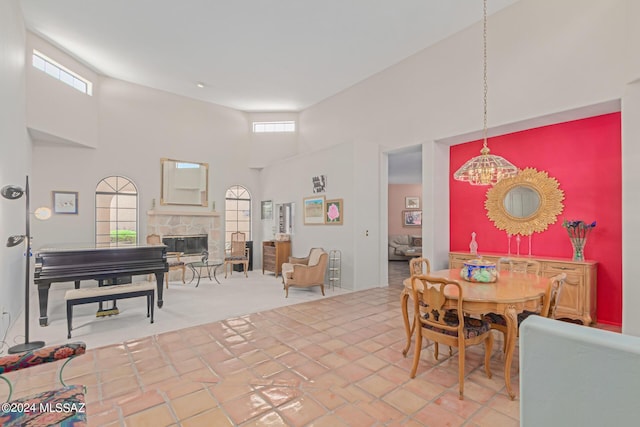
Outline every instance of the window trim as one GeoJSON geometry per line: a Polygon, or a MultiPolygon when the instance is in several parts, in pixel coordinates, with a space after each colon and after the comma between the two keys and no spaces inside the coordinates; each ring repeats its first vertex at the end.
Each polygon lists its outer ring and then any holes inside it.
{"type": "MultiPolygon", "coordinates": [[[[247,187],[237,184],[229,186],[225,192],[225,205],[224,209],[225,213],[224,241],[225,242],[225,248],[229,242],[227,240],[227,235],[229,231],[226,226],[227,222],[228,222],[227,217],[227,201],[231,200],[234,201],[249,201],[249,217],[248,215],[249,234],[247,237],[247,241],[252,240],[253,236],[253,208],[252,204],[253,202],[251,193],[247,187]],[[245,198],[235,197],[237,198],[231,198],[227,197],[228,192],[240,187],[246,193],[247,197],[245,198]]],[[[239,231],[236,226],[236,228],[234,231],[239,231]]],[[[236,224],[240,222],[237,219],[236,224]]],[[[237,209],[236,212],[240,212],[237,209]]]]}
{"type": "Polygon", "coordinates": [[[53,78],[71,87],[80,92],[84,93],[89,96],[92,96],[93,92],[93,83],[89,80],[76,73],[52,59],[36,49],[33,49],[32,54],[32,66],[53,78]],[[36,57],[45,62],[45,66],[48,64],[58,69],[58,71],[62,71],[68,74],[75,79],[71,83],[61,78],[55,76],[43,69],[35,65],[35,59],[36,57]],[[78,87],[75,80],[77,80],[84,84],[86,89],[84,90],[78,87]]]}
{"type": "MultiPolygon", "coordinates": [[[[135,210],[135,230],[136,236],[134,244],[139,244],[140,234],[140,216],[139,198],[140,194],[137,186],[132,179],[122,175],[111,175],[104,178],[100,179],[96,185],[96,189],[94,193],[94,238],[96,247],[114,247],[127,246],[127,244],[121,244],[119,240],[106,246],[106,243],[98,243],[98,230],[99,228],[97,224],[107,222],[98,220],[98,209],[103,209],[106,207],[98,207],[97,198],[101,195],[111,195],[115,197],[119,195],[123,195],[135,197],[135,207],[131,208],[115,208],[118,210],[130,209],[135,210]],[[118,188],[115,188],[113,192],[109,191],[98,191],[98,186],[110,178],[115,178],[118,183],[118,188]],[[135,189],[135,193],[122,193],[118,190],[130,184],[135,189]],[[120,185],[119,180],[121,179],[126,180],[125,185],[120,185]]],[[[116,220],[116,227],[121,222],[132,222],[130,221],[122,221],[116,220]]],[[[100,236],[104,236],[104,234],[100,234],[100,236]]]]}
{"type": "Polygon", "coordinates": [[[287,121],[260,121],[252,122],[252,133],[289,133],[296,132],[296,122],[292,120],[287,121]],[[276,130],[277,126],[282,126],[282,129],[276,130]]]}

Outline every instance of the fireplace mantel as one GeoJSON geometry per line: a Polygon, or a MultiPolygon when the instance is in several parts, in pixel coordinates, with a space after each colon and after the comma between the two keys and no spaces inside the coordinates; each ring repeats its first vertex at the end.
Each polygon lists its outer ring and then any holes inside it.
{"type": "Polygon", "coordinates": [[[220,212],[212,211],[178,211],[160,210],[162,211],[156,210],[151,210],[146,212],[148,216],[197,216],[214,217],[218,217],[221,215],[220,212]]]}

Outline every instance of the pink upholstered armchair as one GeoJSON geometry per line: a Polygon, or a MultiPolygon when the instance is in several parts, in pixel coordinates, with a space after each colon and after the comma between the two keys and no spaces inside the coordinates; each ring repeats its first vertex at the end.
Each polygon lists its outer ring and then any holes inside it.
{"type": "Polygon", "coordinates": [[[320,286],[323,297],[325,295],[324,288],[325,273],[328,260],[328,254],[321,248],[312,248],[308,256],[304,258],[289,257],[289,263],[282,264],[282,274],[285,293],[285,297],[288,297],[288,293],[289,287],[303,287],[320,286]]]}

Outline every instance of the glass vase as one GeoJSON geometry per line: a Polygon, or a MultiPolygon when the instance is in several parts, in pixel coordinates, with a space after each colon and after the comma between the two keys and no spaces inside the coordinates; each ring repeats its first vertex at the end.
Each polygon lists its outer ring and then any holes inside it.
{"type": "Polygon", "coordinates": [[[586,238],[581,238],[579,239],[571,239],[570,238],[573,249],[573,261],[583,261],[585,260],[584,255],[584,247],[586,244],[586,238]]]}

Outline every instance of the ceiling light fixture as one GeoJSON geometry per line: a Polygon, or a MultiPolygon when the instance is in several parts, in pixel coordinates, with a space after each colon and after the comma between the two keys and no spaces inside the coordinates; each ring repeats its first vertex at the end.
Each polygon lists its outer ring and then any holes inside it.
{"type": "Polygon", "coordinates": [[[200,82],[196,83],[196,86],[199,88],[203,88],[205,87],[204,83],[200,82]]]}
{"type": "Polygon", "coordinates": [[[518,174],[518,168],[502,157],[491,154],[487,144],[487,94],[488,90],[487,75],[487,0],[483,0],[483,68],[484,90],[483,100],[484,104],[483,121],[483,146],[481,150],[481,155],[468,160],[463,166],[454,173],[454,179],[460,181],[466,181],[473,185],[486,185],[495,184],[503,178],[512,177],[518,174]]]}

